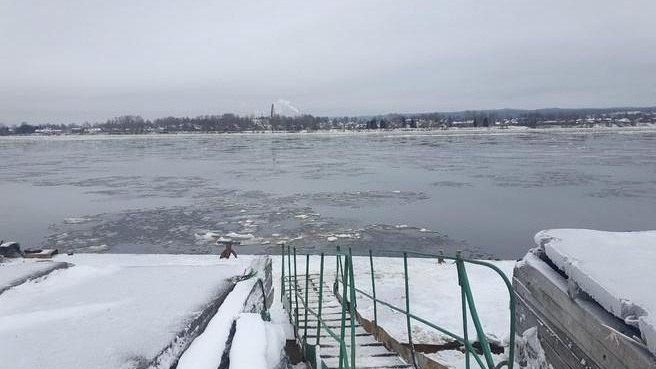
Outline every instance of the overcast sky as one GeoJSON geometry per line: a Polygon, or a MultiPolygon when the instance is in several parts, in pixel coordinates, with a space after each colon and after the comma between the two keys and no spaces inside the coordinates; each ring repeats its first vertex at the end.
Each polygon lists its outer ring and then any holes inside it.
{"type": "Polygon", "coordinates": [[[343,115],[501,108],[656,106],[656,0],[437,0],[417,1],[399,0],[261,1],[65,0],[0,0],[0,123],[97,121],[124,114],[138,114],[147,118],[232,112],[247,114],[264,112],[278,99],[288,100],[303,112],[319,115],[343,115]]]}

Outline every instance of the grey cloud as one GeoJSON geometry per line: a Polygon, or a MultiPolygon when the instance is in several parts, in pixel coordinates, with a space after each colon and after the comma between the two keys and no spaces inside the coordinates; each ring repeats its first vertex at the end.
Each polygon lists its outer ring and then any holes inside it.
{"type": "Polygon", "coordinates": [[[656,43],[656,3],[652,0],[618,1],[594,0],[404,1],[373,0],[345,1],[179,1],[3,0],[0,9],[0,122],[37,121],[61,122],[102,120],[119,114],[140,114],[150,118],[168,115],[190,115],[235,112],[243,114],[266,112],[273,101],[285,99],[303,111],[317,115],[333,115],[512,107],[521,108],[656,105],[656,43]]]}

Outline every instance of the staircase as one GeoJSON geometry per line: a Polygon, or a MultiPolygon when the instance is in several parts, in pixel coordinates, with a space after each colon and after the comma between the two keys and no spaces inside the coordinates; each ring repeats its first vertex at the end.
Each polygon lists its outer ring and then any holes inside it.
{"type": "MultiPolygon", "coordinates": [[[[346,307],[345,314],[343,339],[345,343],[348,360],[348,366],[344,365],[340,368],[383,369],[407,369],[414,367],[406,362],[397,353],[390,351],[371,334],[361,327],[357,321],[350,316],[348,307],[346,307]],[[351,341],[352,324],[354,324],[355,348],[355,366],[352,360],[351,341]]],[[[306,291],[306,275],[299,275],[297,283],[294,283],[294,276],[284,278],[286,305],[291,307],[290,315],[292,323],[295,327],[296,335],[302,343],[304,341],[311,345],[317,344],[317,329],[319,322],[317,318],[311,311],[318,315],[319,304],[320,274],[308,274],[307,303],[309,309],[306,321],[306,310],[303,302],[306,291]],[[298,323],[296,319],[296,309],[298,309],[298,323]]],[[[333,292],[331,287],[324,279],[322,291],[321,319],[337,336],[341,338],[342,324],[342,305],[333,292]]],[[[321,367],[331,369],[340,367],[340,343],[322,325],[320,332],[318,353],[321,360],[321,367]]]]}

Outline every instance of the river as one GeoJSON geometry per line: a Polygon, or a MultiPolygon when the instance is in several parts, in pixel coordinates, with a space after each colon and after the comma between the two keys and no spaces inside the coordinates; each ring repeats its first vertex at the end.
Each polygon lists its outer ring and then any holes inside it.
{"type": "Polygon", "coordinates": [[[361,254],[370,248],[381,254],[388,250],[444,251],[450,253],[460,250],[473,257],[520,258],[533,244],[532,236],[541,229],[563,227],[625,231],[656,229],[656,132],[652,130],[585,131],[437,132],[380,132],[373,134],[278,134],[8,137],[0,138],[0,238],[20,241],[24,248],[56,247],[66,252],[177,253],[218,253],[211,233],[253,235],[237,248],[237,252],[260,253],[277,251],[281,242],[328,253],[339,244],[361,254]]]}

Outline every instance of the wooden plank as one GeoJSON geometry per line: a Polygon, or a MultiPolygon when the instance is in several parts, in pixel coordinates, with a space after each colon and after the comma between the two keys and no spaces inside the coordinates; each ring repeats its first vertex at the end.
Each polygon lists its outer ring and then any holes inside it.
{"type": "MultiPolygon", "coordinates": [[[[513,283],[521,305],[526,308],[518,309],[518,324],[524,328],[528,327],[523,319],[532,314],[547,328],[544,332],[553,332],[562,342],[551,341],[546,344],[553,351],[551,357],[555,360],[556,353],[561,361],[566,362],[573,368],[596,367],[605,369],[656,368],[656,359],[641,345],[628,336],[633,331],[604,310],[595,302],[588,297],[582,296],[572,299],[567,295],[567,283],[565,278],[552,269],[535,255],[530,254],[525,257],[526,261],[515,268],[513,283]],[[586,365],[575,366],[573,357],[585,360],[586,365]]],[[[548,341],[548,333],[543,340],[548,341]]],[[[524,332],[522,328],[518,333],[524,332]]]]}

